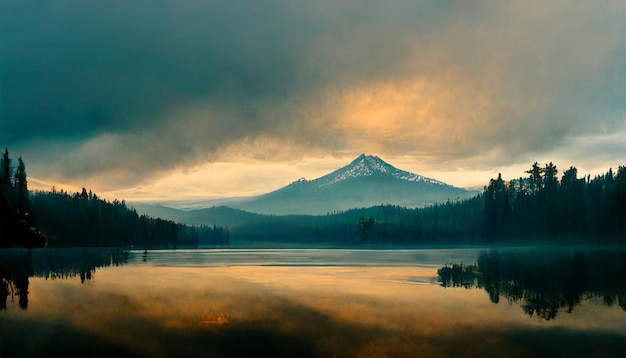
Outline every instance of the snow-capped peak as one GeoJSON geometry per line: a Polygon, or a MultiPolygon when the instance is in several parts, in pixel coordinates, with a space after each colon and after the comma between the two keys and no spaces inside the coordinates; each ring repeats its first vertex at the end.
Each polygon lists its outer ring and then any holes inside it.
{"type": "Polygon", "coordinates": [[[445,183],[416,174],[397,169],[376,156],[362,154],[349,164],[327,175],[313,181],[320,187],[329,185],[352,178],[366,177],[376,175],[387,175],[397,179],[413,182],[423,182],[438,185],[446,185],[445,183]]]}

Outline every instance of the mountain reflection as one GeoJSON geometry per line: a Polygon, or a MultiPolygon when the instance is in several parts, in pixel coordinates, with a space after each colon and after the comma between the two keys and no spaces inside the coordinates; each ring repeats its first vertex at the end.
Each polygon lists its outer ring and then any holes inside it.
{"type": "Polygon", "coordinates": [[[572,255],[563,255],[555,256],[545,255],[522,257],[502,256],[497,253],[482,253],[475,264],[449,264],[439,269],[438,273],[442,286],[447,287],[483,288],[489,295],[491,301],[497,304],[502,296],[512,303],[518,303],[526,314],[549,320],[556,318],[559,311],[564,310],[569,314],[583,301],[600,301],[609,306],[617,304],[626,312],[626,250],[613,250],[609,251],[576,252],[572,255]]]}
{"type": "Polygon", "coordinates": [[[0,252],[0,309],[7,309],[7,303],[9,296],[13,302],[17,298],[22,309],[28,309],[28,290],[30,277],[38,277],[48,279],[65,279],[80,277],[81,283],[92,279],[96,270],[101,267],[118,266],[128,262],[128,252],[119,250],[113,251],[85,251],[78,249],[70,249],[68,250],[38,250],[34,252],[18,250],[11,250],[0,252]]]}

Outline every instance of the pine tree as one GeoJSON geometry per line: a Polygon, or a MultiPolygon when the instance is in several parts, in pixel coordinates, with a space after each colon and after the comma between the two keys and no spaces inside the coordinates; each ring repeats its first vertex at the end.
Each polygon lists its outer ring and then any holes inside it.
{"type": "Polygon", "coordinates": [[[17,208],[21,211],[26,213],[29,209],[28,189],[27,184],[27,176],[24,163],[21,157],[18,160],[18,166],[16,170],[14,184],[15,189],[17,193],[17,208]]]}
{"type": "Polygon", "coordinates": [[[510,205],[508,195],[507,186],[499,172],[497,180],[491,179],[489,185],[485,188],[484,199],[484,211],[486,227],[486,234],[487,238],[493,240],[502,228],[510,213],[510,205]]]}
{"type": "Polygon", "coordinates": [[[526,171],[526,173],[530,174],[531,189],[532,193],[535,193],[540,190],[543,186],[542,176],[543,172],[542,168],[541,168],[537,162],[535,162],[532,166],[530,170],[526,171]]]}
{"type": "Polygon", "coordinates": [[[2,156],[1,162],[0,181],[0,186],[6,185],[10,185],[11,183],[11,161],[9,155],[8,148],[5,148],[5,150],[2,156]]]}
{"type": "Polygon", "coordinates": [[[554,194],[558,187],[558,180],[557,176],[558,172],[556,165],[551,162],[548,164],[546,164],[542,171],[543,173],[543,179],[544,189],[550,194],[554,194]]]}

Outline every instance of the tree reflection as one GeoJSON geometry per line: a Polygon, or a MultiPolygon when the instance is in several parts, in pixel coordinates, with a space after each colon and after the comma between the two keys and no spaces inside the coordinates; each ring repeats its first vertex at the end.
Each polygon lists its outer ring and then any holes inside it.
{"type": "Polygon", "coordinates": [[[6,309],[9,295],[12,301],[17,297],[20,307],[25,310],[28,306],[28,295],[29,277],[33,275],[32,255],[29,251],[26,255],[4,255],[0,257],[0,309],[6,309]]]}
{"type": "Polygon", "coordinates": [[[29,277],[38,277],[46,279],[65,279],[80,277],[81,283],[93,279],[95,271],[100,267],[117,266],[127,263],[129,254],[125,251],[116,250],[112,251],[99,250],[85,251],[78,249],[68,250],[39,250],[35,252],[18,250],[10,250],[0,253],[0,309],[7,309],[7,301],[10,296],[12,301],[17,299],[22,309],[27,309],[28,304],[29,277]]]}
{"type": "Polygon", "coordinates": [[[438,270],[438,274],[442,282],[442,286],[447,287],[463,287],[468,288],[481,285],[478,281],[478,265],[465,265],[462,263],[458,264],[447,265],[438,270]]]}
{"type": "Polygon", "coordinates": [[[559,311],[572,312],[581,302],[595,298],[607,305],[611,306],[617,304],[626,312],[626,250],[576,252],[572,255],[561,255],[557,257],[546,255],[528,257],[502,256],[495,252],[481,254],[474,265],[455,264],[447,265],[437,271],[443,287],[476,287],[485,289],[493,303],[498,303],[502,297],[513,303],[518,303],[526,314],[549,320],[556,318],[559,311]]]}
{"type": "Polygon", "coordinates": [[[82,283],[93,278],[96,269],[103,267],[115,266],[119,266],[127,263],[129,255],[127,251],[119,250],[114,250],[110,251],[96,249],[92,250],[70,249],[65,250],[42,250],[33,256],[35,270],[34,271],[34,276],[49,279],[65,279],[69,278],[80,277],[82,283]]]}

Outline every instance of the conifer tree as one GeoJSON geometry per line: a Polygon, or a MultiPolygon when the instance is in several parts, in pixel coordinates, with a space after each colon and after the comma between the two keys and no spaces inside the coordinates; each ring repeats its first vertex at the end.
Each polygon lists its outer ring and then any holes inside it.
{"type": "Polygon", "coordinates": [[[11,183],[11,161],[9,155],[8,148],[5,148],[5,150],[0,161],[1,161],[0,176],[0,186],[6,185],[10,185],[11,183]]]}
{"type": "Polygon", "coordinates": [[[16,170],[14,184],[15,189],[17,193],[17,203],[18,209],[24,212],[28,211],[29,207],[28,191],[27,182],[27,176],[24,163],[21,157],[18,160],[18,166],[16,170]]]}
{"type": "Polygon", "coordinates": [[[542,169],[536,161],[532,166],[530,170],[526,171],[526,173],[530,174],[530,181],[532,186],[531,189],[533,193],[535,193],[541,189],[543,185],[542,177],[543,171],[542,169]]]}

